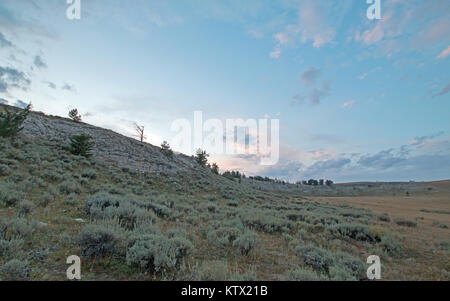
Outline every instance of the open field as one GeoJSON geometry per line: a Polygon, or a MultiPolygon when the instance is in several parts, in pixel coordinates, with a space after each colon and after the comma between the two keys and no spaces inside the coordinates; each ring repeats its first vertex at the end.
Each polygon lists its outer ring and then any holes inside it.
{"type": "Polygon", "coordinates": [[[337,204],[347,204],[355,207],[367,209],[377,214],[381,215],[387,213],[393,220],[400,218],[417,222],[417,227],[412,228],[400,226],[394,223],[389,224],[389,229],[394,232],[401,234],[405,237],[405,243],[411,250],[415,249],[415,256],[412,264],[405,262],[405,267],[397,272],[392,272],[392,279],[402,279],[402,273],[409,275],[408,279],[421,279],[419,275],[423,273],[434,274],[440,274],[434,267],[439,266],[444,269],[449,270],[449,256],[443,257],[436,256],[437,251],[433,247],[438,248],[443,241],[450,241],[450,232],[445,226],[450,226],[450,181],[438,181],[440,182],[417,183],[417,187],[434,187],[433,191],[413,193],[406,197],[405,194],[395,195],[391,192],[377,193],[379,195],[367,196],[325,197],[313,197],[312,200],[320,203],[337,204]]]}

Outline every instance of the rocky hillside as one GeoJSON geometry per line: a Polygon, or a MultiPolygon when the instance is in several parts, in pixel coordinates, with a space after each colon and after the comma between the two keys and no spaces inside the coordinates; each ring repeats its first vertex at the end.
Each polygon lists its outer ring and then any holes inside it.
{"type": "Polygon", "coordinates": [[[75,122],[70,119],[46,115],[42,113],[32,112],[24,123],[24,127],[23,134],[31,137],[42,138],[49,141],[67,144],[71,136],[84,133],[92,136],[95,143],[93,151],[94,156],[108,162],[119,165],[118,166],[151,173],[164,172],[168,173],[189,172],[195,170],[195,162],[192,158],[182,155],[175,156],[173,160],[170,160],[162,153],[160,148],[147,143],[141,143],[136,140],[106,129],[98,127],[81,122],[75,122]]]}

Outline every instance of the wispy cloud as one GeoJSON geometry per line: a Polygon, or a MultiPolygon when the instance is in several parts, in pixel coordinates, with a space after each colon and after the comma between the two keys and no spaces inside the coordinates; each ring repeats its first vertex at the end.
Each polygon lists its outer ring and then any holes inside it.
{"type": "Polygon", "coordinates": [[[18,88],[25,91],[30,87],[31,81],[25,74],[25,73],[18,70],[14,68],[6,67],[0,67],[0,92],[8,92],[12,88],[18,88]]]}
{"type": "Polygon", "coordinates": [[[341,106],[344,108],[352,108],[354,106],[355,102],[355,100],[349,100],[351,101],[343,102],[345,103],[341,106]]]}
{"type": "Polygon", "coordinates": [[[317,79],[319,78],[321,74],[321,70],[318,69],[314,67],[309,67],[309,68],[300,74],[300,80],[306,85],[313,85],[315,84],[317,79]]]}
{"type": "Polygon", "coordinates": [[[5,37],[0,31],[0,48],[4,48],[11,47],[13,46],[12,42],[11,42],[5,38],[5,37]]]}
{"type": "Polygon", "coordinates": [[[47,65],[43,60],[41,56],[37,55],[36,57],[35,55],[34,64],[35,66],[40,69],[46,69],[47,67],[47,65]]]}
{"type": "Polygon", "coordinates": [[[72,92],[74,92],[75,94],[76,90],[76,89],[74,85],[71,85],[67,83],[66,83],[60,88],[63,90],[69,91],[72,92]]]}
{"type": "Polygon", "coordinates": [[[440,53],[436,58],[439,59],[443,59],[450,55],[450,45],[440,53]]]}
{"type": "Polygon", "coordinates": [[[50,81],[44,81],[43,83],[47,85],[49,89],[50,88],[55,90],[57,88],[56,84],[50,81]]]}
{"type": "Polygon", "coordinates": [[[445,95],[450,92],[450,81],[448,84],[441,89],[441,91],[433,95],[433,98],[445,95]]]}
{"type": "Polygon", "coordinates": [[[306,87],[310,89],[307,93],[303,95],[299,94],[294,95],[291,100],[291,105],[295,105],[300,104],[306,99],[313,105],[319,105],[324,98],[330,95],[331,81],[324,80],[319,87],[317,83],[323,72],[319,69],[314,67],[310,67],[300,74],[299,79],[306,87]]]}

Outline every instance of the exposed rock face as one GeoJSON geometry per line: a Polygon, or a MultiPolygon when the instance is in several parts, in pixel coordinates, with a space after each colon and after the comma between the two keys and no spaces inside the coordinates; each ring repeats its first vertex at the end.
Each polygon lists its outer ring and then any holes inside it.
{"type": "Polygon", "coordinates": [[[136,140],[122,135],[109,130],[97,127],[84,123],[80,123],[64,118],[52,116],[47,116],[41,113],[32,112],[24,123],[24,129],[22,133],[28,136],[43,138],[50,141],[55,141],[59,142],[63,145],[68,145],[71,136],[84,133],[92,136],[95,143],[93,150],[93,155],[106,161],[122,167],[151,173],[160,172],[175,173],[195,169],[196,165],[195,161],[191,158],[184,155],[174,155],[173,159],[169,159],[162,153],[160,148],[147,143],[142,143],[136,140]]]}

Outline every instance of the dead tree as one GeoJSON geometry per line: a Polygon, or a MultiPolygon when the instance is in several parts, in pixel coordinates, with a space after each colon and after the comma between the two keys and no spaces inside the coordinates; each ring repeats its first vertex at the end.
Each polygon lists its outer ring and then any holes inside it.
{"type": "Polygon", "coordinates": [[[147,139],[147,138],[145,134],[144,133],[144,126],[140,126],[136,123],[134,123],[135,131],[136,131],[136,135],[133,136],[139,138],[141,142],[145,142],[143,141],[147,139]]]}

